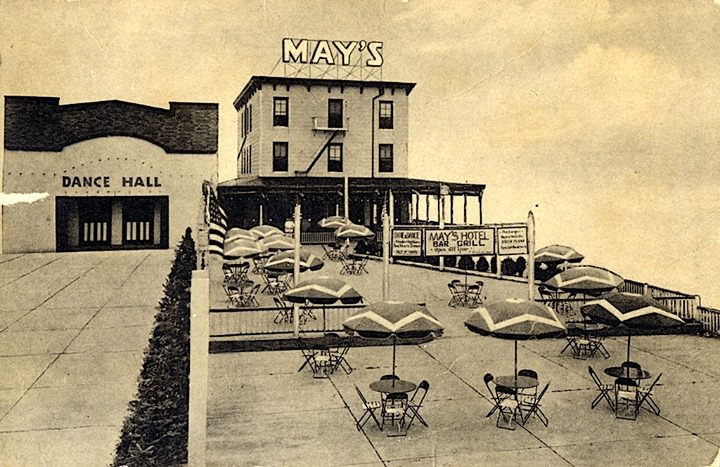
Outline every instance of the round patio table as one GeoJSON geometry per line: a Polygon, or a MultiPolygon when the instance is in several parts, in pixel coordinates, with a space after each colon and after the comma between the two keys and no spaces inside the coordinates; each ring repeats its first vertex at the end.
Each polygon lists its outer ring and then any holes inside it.
{"type": "Polygon", "coordinates": [[[650,378],[651,374],[647,371],[643,369],[638,370],[637,368],[616,366],[614,367],[609,367],[604,369],[604,373],[611,377],[618,378],[627,378],[635,380],[640,380],[650,378]]]}
{"type": "Polygon", "coordinates": [[[499,376],[495,378],[496,385],[503,386],[514,389],[524,389],[536,387],[540,384],[537,379],[529,376],[513,375],[508,375],[506,376],[499,376]]]}
{"type": "Polygon", "coordinates": [[[379,380],[369,384],[370,389],[374,391],[386,394],[395,393],[407,393],[416,389],[417,385],[409,381],[401,380],[392,380],[388,379],[386,380],[379,380]]]}

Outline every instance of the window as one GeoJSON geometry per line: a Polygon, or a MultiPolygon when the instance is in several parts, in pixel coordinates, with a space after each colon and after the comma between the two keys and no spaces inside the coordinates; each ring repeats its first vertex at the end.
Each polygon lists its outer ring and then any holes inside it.
{"type": "Polygon", "coordinates": [[[343,99],[328,99],[328,128],[343,128],[343,99]]]}
{"type": "Polygon", "coordinates": [[[252,106],[251,103],[248,107],[248,133],[252,131],[252,106]]]}
{"type": "Polygon", "coordinates": [[[379,101],[379,129],[393,129],[393,101],[379,101]]]}
{"type": "Polygon", "coordinates": [[[328,145],[328,172],[343,172],[343,147],[342,143],[332,143],[328,145]]]}
{"type": "Polygon", "coordinates": [[[379,144],[379,172],[393,172],[393,144],[379,144]]]}
{"type": "Polygon", "coordinates": [[[278,172],[288,172],[288,142],[273,142],[273,171],[278,172]]]}
{"type": "Polygon", "coordinates": [[[275,97],[273,105],[273,126],[281,126],[288,127],[288,97],[275,97]]]}
{"type": "Polygon", "coordinates": [[[241,168],[241,174],[247,174],[252,173],[252,147],[253,146],[249,145],[240,152],[241,168]]]}

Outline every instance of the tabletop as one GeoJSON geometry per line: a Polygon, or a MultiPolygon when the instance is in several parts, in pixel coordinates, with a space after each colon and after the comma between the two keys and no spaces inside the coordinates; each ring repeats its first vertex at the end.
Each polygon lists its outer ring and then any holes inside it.
{"type": "Polygon", "coordinates": [[[376,381],[370,384],[370,389],[377,392],[386,393],[407,393],[412,391],[416,389],[417,385],[409,381],[401,380],[392,380],[388,379],[386,380],[382,380],[376,381]]]}
{"type": "Polygon", "coordinates": [[[529,388],[536,387],[539,385],[538,379],[527,376],[520,376],[509,375],[505,376],[499,376],[495,378],[495,384],[515,389],[529,388]]]}
{"type": "Polygon", "coordinates": [[[618,378],[628,378],[636,380],[651,378],[651,374],[647,371],[643,369],[639,370],[635,368],[615,366],[616,367],[609,367],[604,369],[604,373],[611,377],[618,378]]]}

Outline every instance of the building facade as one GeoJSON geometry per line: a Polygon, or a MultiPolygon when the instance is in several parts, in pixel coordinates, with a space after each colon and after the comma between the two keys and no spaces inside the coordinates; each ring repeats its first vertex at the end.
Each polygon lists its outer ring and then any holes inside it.
{"type": "Polygon", "coordinates": [[[238,114],[237,178],[218,184],[218,194],[231,222],[240,227],[264,223],[280,226],[291,216],[296,199],[300,198],[304,217],[308,226],[328,215],[344,214],[346,189],[348,198],[348,216],[352,221],[370,226],[379,226],[381,208],[391,200],[390,209],[394,222],[404,224],[417,221],[430,196],[470,196],[477,199],[480,207],[484,186],[408,179],[409,97],[416,84],[402,82],[347,80],[289,77],[253,76],[233,103],[238,114]]]}
{"type": "Polygon", "coordinates": [[[186,227],[195,228],[202,213],[199,204],[203,180],[215,180],[217,172],[218,142],[218,105],[210,103],[170,103],[168,110],[120,101],[108,101],[61,105],[58,98],[26,96],[6,96],[5,101],[5,119],[3,181],[3,193],[47,193],[40,201],[3,206],[3,253],[123,249],[167,248],[179,241],[186,227]]]}

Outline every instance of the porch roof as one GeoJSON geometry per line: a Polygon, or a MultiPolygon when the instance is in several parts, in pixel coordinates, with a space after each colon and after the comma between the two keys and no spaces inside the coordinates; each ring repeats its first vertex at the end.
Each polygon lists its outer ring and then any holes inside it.
{"type": "MultiPolygon", "coordinates": [[[[242,177],[218,183],[218,191],[224,195],[243,194],[278,193],[291,193],[295,192],[312,193],[343,192],[344,179],[340,177],[242,177]]],[[[442,185],[448,186],[448,194],[481,196],[485,188],[485,184],[471,184],[396,177],[370,178],[365,177],[361,178],[349,177],[349,187],[353,193],[392,190],[399,193],[439,194],[442,185]]]]}

